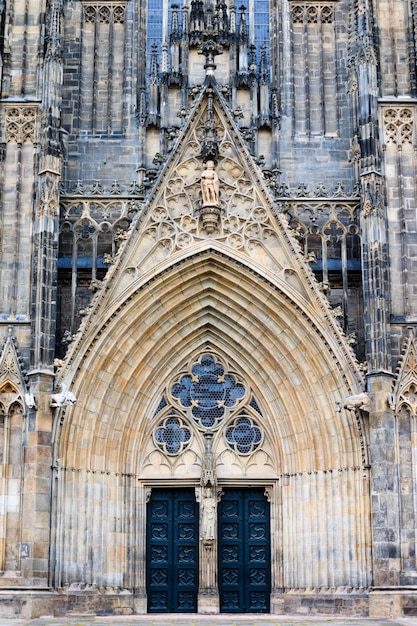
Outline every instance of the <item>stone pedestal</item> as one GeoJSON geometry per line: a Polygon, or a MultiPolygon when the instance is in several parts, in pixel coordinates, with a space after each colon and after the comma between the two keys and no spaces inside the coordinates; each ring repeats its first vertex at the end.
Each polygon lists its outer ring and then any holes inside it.
{"type": "Polygon", "coordinates": [[[221,212],[221,210],[219,206],[215,204],[204,204],[199,210],[200,222],[201,228],[207,233],[205,234],[210,234],[214,232],[218,229],[221,212]]]}
{"type": "Polygon", "coordinates": [[[207,613],[205,614],[219,613],[219,596],[217,582],[217,541],[206,542],[201,540],[200,543],[200,584],[198,596],[198,609],[199,613],[207,613]]]}
{"type": "Polygon", "coordinates": [[[369,593],[369,617],[374,618],[383,618],[387,619],[394,618],[401,616],[407,617],[408,616],[413,617],[417,616],[417,589],[412,590],[404,589],[399,589],[395,590],[375,590],[369,593]]]}

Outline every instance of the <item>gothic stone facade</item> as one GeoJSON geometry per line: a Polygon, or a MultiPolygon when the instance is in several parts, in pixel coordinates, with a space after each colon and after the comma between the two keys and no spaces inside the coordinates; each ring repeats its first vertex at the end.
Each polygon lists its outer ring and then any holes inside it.
{"type": "Polygon", "coordinates": [[[417,1],[413,0],[247,0],[238,8],[230,0],[188,0],[180,7],[165,0],[0,0],[0,335],[0,616],[91,611],[128,614],[165,611],[307,613],[386,616],[417,615],[417,244],[416,231],[417,1]]]}

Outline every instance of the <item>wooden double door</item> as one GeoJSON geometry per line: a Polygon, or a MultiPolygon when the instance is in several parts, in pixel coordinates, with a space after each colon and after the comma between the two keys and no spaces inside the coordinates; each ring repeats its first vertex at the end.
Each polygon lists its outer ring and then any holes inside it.
{"type": "MultiPolygon", "coordinates": [[[[218,506],[218,581],[221,612],[236,613],[267,613],[270,609],[270,519],[269,504],[262,489],[256,488],[226,488],[218,506]]],[[[193,489],[153,489],[147,512],[147,591],[149,612],[198,612],[199,558],[199,508],[193,489]]]]}

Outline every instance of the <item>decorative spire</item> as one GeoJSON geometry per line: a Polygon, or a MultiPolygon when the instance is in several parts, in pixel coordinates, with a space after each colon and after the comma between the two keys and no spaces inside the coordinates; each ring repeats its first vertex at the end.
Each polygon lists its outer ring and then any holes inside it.
{"type": "Polygon", "coordinates": [[[188,7],[184,6],[183,5],[182,12],[182,37],[183,39],[188,40],[189,30],[189,16],[188,7]]]}
{"type": "Polygon", "coordinates": [[[269,83],[269,76],[267,56],[267,46],[263,45],[261,48],[261,53],[259,73],[259,81],[261,85],[269,83]]]}
{"type": "Polygon", "coordinates": [[[259,112],[258,123],[259,127],[270,126],[269,92],[268,68],[267,59],[267,47],[262,45],[261,53],[259,77],[259,112]]]}
{"type": "Polygon", "coordinates": [[[178,12],[179,6],[175,4],[172,7],[172,16],[171,25],[170,42],[171,46],[180,42],[180,33],[178,16],[178,12]]]}
{"type": "Polygon", "coordinates": [[[203,34],[203,41],[199,48],[199,53],[205,55],[206,59],[205,68],[207,77],[214,78],[214,70],[216,69],[216,65],[214,61],[215,56],[223,53],[223,47],[218,42],[218,32],[215,30],[213,22],[212,10],[209,8],[207,12],[206,28],[203,34]]]}
{"type": "Polygon", "coordinates": [[[149,109],[147,119],[147,123],[150,124],[157,125],[159,116],[158,110],[159,90],[159,69],[157,57],[157,45],[153,44],[152,46],[150,64],[149,89],[149,109]]]}
{"type": "Polygon", "coordinates": [[[229,37],[229,23],[227,11],[227,4],[218,0],[215,11],[214,18],[214,24],[218,34],[218,42],[223,45],[228,43],[229,37]]]}
{"type": "Polygon", "coordinates": [[[243,5],[239,8],[240,14],[240,18],[237,37],[238,41],[239,51],[239,72],[247,72],[248,68],[248,62],[247,64],[248,54],[248,48],[249,40],[248,27],[246,21],[246,9],[243,5]]]}
{"type": "Polygon", "coordinates": [[[191,4],[190,21],[190,45],[196,45],[202,42],[202,34],[204,30],[204,15],[203,0],[192,0],[191,4]]]}
{"type": "Polygon", "coordinates": [[[179,27],[178,12],[178,5],[172,5],[172,18],[170,38],[170,50],[171,70],[169,74],[169,83],[174,83],[181,84],[180,61],[180,51],[181,35],[179,27]]]}
{"type": "Polygon", "coordinates": [[[207,88],[207,106],[206,117],[205,130],[201,154],[204,162],[210,161],[216,162],[218,158],[219,152],[216,129],[214,119],[214,110],[213,105],[214,91],[212,87],[207,88]]]}

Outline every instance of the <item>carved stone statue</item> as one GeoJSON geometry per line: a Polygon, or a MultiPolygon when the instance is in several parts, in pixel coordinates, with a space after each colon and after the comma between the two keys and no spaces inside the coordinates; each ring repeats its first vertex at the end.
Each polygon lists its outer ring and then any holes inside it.
{"type": "Polygon", "coordinates": [[[74,405],[76,402],[76,397],[72,392],[68,391],[65,385],[62,385],[62,389],[60,393],[52,394],[50,397],[50,407],[54,408],[74,405]]]}
{"type": "Polygon", "coordinates": [[[216,523],[217,503],[215,495],[211,489],[207,487],[202,495],[201,506],[201,539],[206,542],[213,541],[216,535],[216,523]]]}
{"type": "Polygon", "coordinates": [[[214,161],[208,160],[206,164],[206,169],[202,172],[201,179],[201,186],[203,205],[213,205],[217,206],[219,202],[219,180],[217,174],[214,169],[214,161]]]}
{"type": "Polygon", "coordinates": [[[342,408],[349,410],[353,410],[358,409],[369,413],[371,408],[371,404],[369,394],[365,392],[359,394],[346,397],[337,402],[337,409],[339,413],[342,408]]]}

